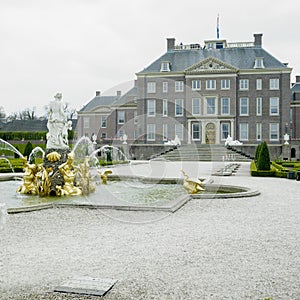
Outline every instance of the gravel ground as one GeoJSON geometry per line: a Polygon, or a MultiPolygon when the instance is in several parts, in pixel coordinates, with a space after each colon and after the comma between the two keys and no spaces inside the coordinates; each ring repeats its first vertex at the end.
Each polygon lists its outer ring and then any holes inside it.
{"type": "MultiPolygon", "coordinates": [[[[139,212],[69,208],[44,210],[28,213],[9,215],[5,229],[1,231],[0,250],[0,299],[99,299],[99,297],[83,296],[70,294],[52,293],[54,287],[71,278],[78,276],[85,276],[117,279],[117,284],[106,294],[105,299],[243,299],[300,299],[300,257],[299,248],[300,228],[299,224],[300,208],[299,194],[300,190],[300,182],[294,180],[265,178],[250,178],[249,173],[249,163],[243,163],[236,176],[214,178],[215,182],[252,187],[260,191],[261,195],[255,197],[226,199],[192,200],[174,214],[163,212],[139,212]]],[[[174,164],[167,164],[165,173],[175,175],[182,166],[174,164]]],[[[114,173],[126,173],[126,167],[115,169],[114,173]]],[[[195,170],[195,165],[184,166],[187,172],[195,170]]],[[[208,171],[211,167],[201,165],[200,169],[208,171]]],[[[133,166],[127,172],[135,172],[133,166]]],[[[145,174],[148,166],[144,166],[145,174]]]]}

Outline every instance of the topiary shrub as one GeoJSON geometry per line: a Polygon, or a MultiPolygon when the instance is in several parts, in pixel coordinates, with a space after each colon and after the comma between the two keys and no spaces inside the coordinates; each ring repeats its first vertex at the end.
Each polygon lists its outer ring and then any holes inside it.
{"type": "Polygon", "coordinates": [[[261,142],[256,148],[254,159],[255,163],[257,163],[259,155],[261,148],[261,144],[262,146],[261,142]]]}
{"type": "Polygon", "coordinates": [[[257,170],[262,170],[269,171],[270,169],[270,163],[271,165],[270,159],[269,150],[266,142],[265,141],[261,144],[260,149],[258,156],[257,165],[257,170]]]}
{"type": "Polygon", "coordinates": [[[26,156],[27,156],[28,159],[33,149],[32,143],[30,141],[28,142],[27,143],[25,147],[23,155],[26,156]]]}

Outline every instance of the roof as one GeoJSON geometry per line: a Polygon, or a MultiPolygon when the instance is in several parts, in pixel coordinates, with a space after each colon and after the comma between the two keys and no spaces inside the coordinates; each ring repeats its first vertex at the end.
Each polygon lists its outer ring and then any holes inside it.
{"type": "Polygon", "coordinates": [[[165,62],[168,61],[172,72],[183,72],[188,68],[210,57],[217,59],[238,69],[253,69],[255,58],[263,58],[264,67],[268,69],[282,69],[289,68],[262,48],[253,46],[254,47],[238,47],[215,49],[210,49],[202,48],[190,50],[169,50],[159,58],[152,63],[142,71],[136,74],[153,73],[160,72],[161,66],[161,62],[165,62]]]}
{"type": "Polygon", "coordinates": [[[136,87],[133,87],[123,95],[121,96],[116,95],[114,96],[109,96],[97,95],[80,110],[79,112],[90,112],[95,110],[98,108],[102,107],[106,107],[119,106],[124,105],[129,102],[132,101],[133,97],[135,97],[137,92],[136,87]]]}

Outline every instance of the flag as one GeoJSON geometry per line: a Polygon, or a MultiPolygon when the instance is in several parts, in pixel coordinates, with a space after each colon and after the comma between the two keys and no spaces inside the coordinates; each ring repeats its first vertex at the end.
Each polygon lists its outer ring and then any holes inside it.
{"type": "Polygon", "coordinates": [[[216,27],[217,31],[217,39],[219,39],[219,13],[217,16],[217,29],[216,27]]]}

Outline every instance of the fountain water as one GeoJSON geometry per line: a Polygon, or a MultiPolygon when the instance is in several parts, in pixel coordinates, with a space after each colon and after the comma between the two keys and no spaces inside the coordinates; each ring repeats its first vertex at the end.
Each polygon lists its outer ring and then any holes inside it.
{"type": "Polygon", "coordinates": [[[9,159],[5,157],[0,157],[0,161],[3,160],[7,163],[12,172],[14,173],[14,169],[9,159]]]}
{"type": "Polygon", "coordinates": [[[2,139],[0,139],[0,150],[2,150],[12,152],[16,154],[20,157],[23,158],[24,156],[12,145],[6,141],[2,139]]]}
{"type": "Polygon", "coordinates": [[[38,146],[34,148],[30,154],[28,160],[29,163],[33,163],[35,158],[36,158],[38,153],[41,153],[42,158],[44,158],[45,154],[45,151],[40,147],[38,146]]]}

